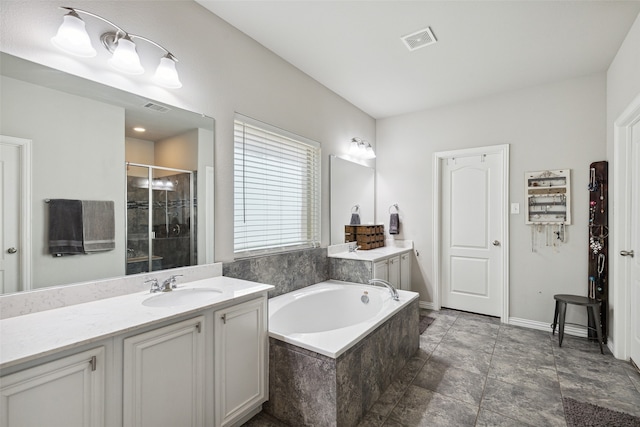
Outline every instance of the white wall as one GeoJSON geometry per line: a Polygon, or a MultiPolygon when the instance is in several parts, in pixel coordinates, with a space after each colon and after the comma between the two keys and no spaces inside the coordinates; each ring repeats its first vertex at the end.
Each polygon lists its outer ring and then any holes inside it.
{"type": "Polygon", "coordinates": [[[155,153],[155,143],[152,141],[129,137],[125,137],[125,161],[133,163],[146,164],[148,165],[153,164],[155,153]]]}
{"type": "MultiPolygon", "coordinates": [[[[499,144],[510,144],[510,202],[520,202],[521,215],[510,215],[510,317],[551,323],[554,305],[553,295],[558,293],[587,294],[588,213],[588,170],[591,162],[605,159],[605,74],[600,73],[584,77],[497,95],[464,103],[381,120],[377,124],[377,216],[388,224],[388,205],[398,202],[402,224],[399,238],[412,239],[419,254],[412,272],[412,289],[421,293],[421,301],[433,302],[432,227],[432,173],[433,153],[441,151],[499,144]],[[568,241],[556,250],[543,246],[532,254],[530,228],[524,224],[524,173],[529,171],[572,168],[573,225],[567,227],[568,241]]],[[[587,315],[567,313],[568,321],[581,321],[587,315]]]]}
{"type": "Polygon", "coordinates": [[[125,271],[124,216],[116,213],[124,211],[123,189],[125,185],[124,154],[124,109],[84,98],[30,84],[1,76],[2,95],[0,102],[0,134],[18,137],[32,140],[32,266],[32,287],[36,288],[72,282],[123,275],[125,271]],[[86,255],[52,257],[48,252],[48,209],[43,200],[55,198],[98,200],[112,200],[115,205],[115,224],[116,250],[86,255]],[[70,187],[69,181],[76,184],[70,187]]]}
{"type": "MultiPolygon", "coordinates": [[[[191,1],[40,1],[26,0],[12,1],[0,0],[0,50],[21,57],[170,104],[208,115],[216,119],[215,144],[215,256],[217,261],[233,260],[233,116],[236,111],[320,142],[322,146],[322,245],[329,243],[329,154],[343,155],[347,153],[348,142],[354,135],[375,142],[375,120],[295,68],[199,5],[191,1]],[[149,38],[167,47],[179,58],[178,68],[184,87],[178,90],[165,90],[147,83],[150,74],[129,77],[111,71],[106,64],[107,54],[96,41],[99,56],[89,59],[76,59],[63,54],[51,46],[50,39],[56,32],[64,14],[57,6],[77,7],[103,16],[129,31],[149,38]]],[[[159,52],[140,43],[138,49],[146,67],[153,70],[159,52]]],[[[107,29],[97,21],[86,17],[87,28],[107,29]]]]}
{"type": "MultiPolygon", "coordinates": [[[[607,156],[611,163],[609,171],[610,188],[615,188],[616,184],[615,178],[617,173],[614,154],[614,124],[623,112],[636,97],[640,96],[640,13],[611,64],[607,73],[607,156]]],[[[616,303],[623,305],[627,303],[625,299],[626,290],[621,288],[625,284],[617,280],[615,268],[618,264],[613,257],[614,263],[609,266],[610,299],[609,314],[617,317],[610,325],[610,332],[614,339],[614,346],[613,350],[616,357],[627,357],[627,330],[628,326],[624,324],[625,318],[623,314],[624,306],[618,307],[616,303]]],[[[610,247],[609,254],[615,257],[618,251],[624,248],[616,242],[616,233],[621,231],[616,230],[616,224],[612,223],[609,242],[610,247]]],[[[611,206],[610,220],[618,214],[617,209],[624,213],[627,208],[622,201],[611,198],[610,208],[611,206]]],[[[613,197],[613,191],[609,193],[613,197]]]]}

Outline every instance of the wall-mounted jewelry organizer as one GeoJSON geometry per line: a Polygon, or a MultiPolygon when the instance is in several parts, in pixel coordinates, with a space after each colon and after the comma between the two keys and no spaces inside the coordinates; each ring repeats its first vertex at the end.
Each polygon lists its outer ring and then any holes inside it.
{"type": "MultiPolygon", "coordinates": [[[[600,317],[602,332],[603,343],[607,343],[608,287],[608,237],[609,233],[608,220],[608,161],[603,161],[590,163],[590,180],[588,185],[589,195],[589,237],[588,260],[588,296],[602,301],[600,317]]],[[[589,338],[597,340],[595,330],[589,329],[589,338]]],[[[593,319],[589,319],[589,325],[594,328],[593,319]]]]}
{"type": "Polygon", "coordinates": [[[527,196],[527,205],[525,215],[525,223],[531,226],[532,253],[536,251],[538,236],[543,233],[546,241],[546,246],[555,246],[559,243],[565,242],[566,238],[565,226],[571,224],[571,211],[570,168],[561,170],[552,170],[529,172],[525,172],[525,189],[527,196]]]}

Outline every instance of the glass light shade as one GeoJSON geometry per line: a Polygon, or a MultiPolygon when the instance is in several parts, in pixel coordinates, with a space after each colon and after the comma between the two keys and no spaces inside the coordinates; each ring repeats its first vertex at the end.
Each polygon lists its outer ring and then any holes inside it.
{"type": "Polygon", "coordinates": [[[72,12],[63,17],[63,22],[59,28],[56,35],[51,40],[52,44],[58,48],[68,53],[81,57],[93,57],[97,54],[91,43],[89,36],[85,28],[85,22],[72,12]]]}
{"type": "Polygon", "coordinates": [[[348,150],[349,155],[354,156],[358,156],[359,154],[359,146],[358,142],[356,138],[352,138],[349,145],[349,152],[348,150]]]}
{"type": "Polygon", "coordinates": [[[376,158],[376,157],[375,153],[370,144],[367,144],[363,158],[367,159],[371,159],[376,158]]]}
{"type": "Polygon", "coordinates": [[[168,56],[161,57],[160,63],[153,77],[153,81],[157,84],[164,87],[169,88],[176,89],[182,87],[176,68],[176,62],[168,56]]]}
{"type": "Polygon", "coordinates": [[[115,69],[124,73],[136,75],[141,74],[145,71],[141,65],[139,57],[137,53],[135,44],[129,39],[127,37],[118,39],[116,48],[111,59],[109,59],[109,65],[115,69]]]}

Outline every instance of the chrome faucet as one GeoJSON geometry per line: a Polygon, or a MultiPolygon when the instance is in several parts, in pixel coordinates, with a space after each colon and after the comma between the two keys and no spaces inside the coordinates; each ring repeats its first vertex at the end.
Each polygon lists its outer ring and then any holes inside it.
{"type": "Polygon", "coordinates": [[[350,245],[349,248],[349,252],[356,252],[362,247],[356,244],[354,245],[350,245]]]}
{"type": "Polygon", "coordinates": [[[368,284],[370,285],[374,285],[376,283],[382,284],[388,288],[391,294],[393,300],[398,301],[399,301],[399,295],[395,287],[389,282],[385,280],[375,278],[373,279],[368,280],[368,284]]]}
{"type": "Polygon", "coordinates": [[[177,277],[181,277],[184,275],[171,275],[169,278],[165,279],[160,289],[163,292],[169,292],[177,288],[177,277]]]}
{"type": "Polygon", "coordinates": [[[160,286],[157,279],[155,278],[144,281],[144,284],[151,284],[150,293],[154,293],[162,291],[161,290],[160,286]]]}

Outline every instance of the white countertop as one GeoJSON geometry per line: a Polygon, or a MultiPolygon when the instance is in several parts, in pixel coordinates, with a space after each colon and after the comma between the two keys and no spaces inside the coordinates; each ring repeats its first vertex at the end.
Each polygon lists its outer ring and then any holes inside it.
{"type": "Polygon", "coordinates": [[[124,295],[0,320],[0,368],[4,368],[68,349],[118,335],[140,327],[201,311],[254,294],[258,294],[273,289],[274,286],[221,276],[180,284],[177,290],[188,288],[211,288],[221,290],[214,298],[171,307],[148,307],[141,304],[144,300],[157,294],[151,294],[147,291],[124,295]]]}
{"type": "MultiPolygon", "coordinates": [[[[355,252],[348,252],[348,250],[335,253],[329,253],[327,257],[333,258],[337,258],[353,260],[370,261],[375,262],[396,255],[412,251],[413,247],[412,242],[410,244],[399,246],[388,246],[367,250],[359,250],[355,252]]],[[[345,248],[346,250],[346,243],[345,248]]]]}

